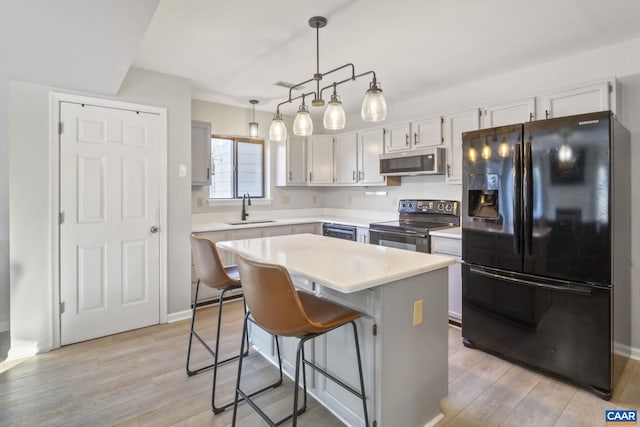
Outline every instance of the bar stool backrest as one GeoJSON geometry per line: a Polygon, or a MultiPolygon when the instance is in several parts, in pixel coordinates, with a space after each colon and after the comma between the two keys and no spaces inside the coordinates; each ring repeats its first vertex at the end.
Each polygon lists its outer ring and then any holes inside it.
{"type": "Polygon", "coordinates": [[[245,301],[253,318],[260,326],[273,334],[283,336],[300,336],[313,332],[317,329],[312,323],[305,312],[297,292],[285,267],[275,264],[270,264],[254,261],[238,256],[238,268],[242,284],[245,301]]]}
{"type": "Polygon", "coordinates": [[[232,284],[239,284],[240,282],[228,276],[222,263],[214,243],[209,239],[198,237],[192,234],[191,241],[192,252],[195,266],[200,282],[211,288],[222,289],[232,284]]]}

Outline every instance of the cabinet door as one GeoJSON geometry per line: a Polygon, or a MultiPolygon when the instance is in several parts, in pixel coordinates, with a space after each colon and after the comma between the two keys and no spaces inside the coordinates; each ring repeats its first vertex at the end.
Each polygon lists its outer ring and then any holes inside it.
{"type": "Polygon", "coordinates": [[[293,234],[293,227],[289,226],[276,226],[272,227],[262,227],[262,237],[272,237],[276,236],[289,235],[293,234]]]}
{"type": "Polygon", "coordinates": [[[443,130],[444,118],[440,116],[436,116],[415,121],[413,124],[413,144],[414,148],[419,148],[433,146],[438,146],[442,145],[444,141],[443,134],[443,130]]]}
{"type": "Polygon", "coordinates": [[[318,185],[332,184],[334,182],[333,177],[333,137],[329,136],[310,136],[307,143],[308,156],[309,178],[309,184],[318,185]]]}
{"type": "Polygon", "coordinates": [[[479,129],[480,109],[472,109],[447,115],[445,118],[445,142],[447,149],[447,172],[446,170],[447,183],[460,184],[462,179],[462,133],[465,132],[479,129]]]}
{"type": "Polygon", "coordinates": [[[483,108],[483,119],[482,128],[489,128],[512,124],[523,123],[529,121],[535,120],[535,98],[527,98],[525,99],[488,106],[483,108]]]}
{"type": "Polygon", "coordinates": [[[571,115],[594,112],[603,111],[611,109],[610,96],[610,91],[611,85],[607,82],[603,82],[551,93],[544,96],[542,103],[544,111],[544,118],[552,118],[571,115]]]}
{"type": "Polygon", "coordinates": [[[306,164],[305,149],[306,141],[304,137],[290,136],[287,140],[287,175],[286,179],[287,185],[306,185],[306,164]]]}
{"type": "Polygon", "coordinates": [[[450,319],[458,322],[462,322],[462,288],[461,265],[461,260],[456,258],[456,263],[448,267],[449,304],[448,313],[450,319]]]}
{"type": "MultiPolygon", "coordinates": [[[[316,363],[347,383],[356,390],[360,389],[359,377],[352,325],[348,324],[334,330],[315,339],[315,355],[316,363]]],[[[362,401],[346,390],[324,376],[316,373],[314,378],[316,395],[320,401],[330,402],[330,405],[348,425],[364,425],[362,401]]],[[[376,337],[372,333],[375,320],[367,316],[356,319],[367,402],[370,422],[375,419],[376,410],[374,396],[376,392],[375,385],[376,362],[375,355],[375,343],[376,337]]]]}
{"type": "Polygon", "coordinates": [[[411,148],[411,128],[410,123],[403,123],[395,125],[386,128],[384,134],[385,142],[384,146],[386,152],[406,150],[411,148]]]}
{"type": "Polygon", "coordinates": [[[341,184],[355,184],[358,178],[357,161],[357,145],[358,141],[356,133],[348,133],[350,134],[338,135],[335,138],[335,173],[336,183],[341,184]]]}
{"type": "Polygon", "coordinates": [[[192,180],[192,185],[205,186],[210,184],[211,150],[211,123],[192,121],[191,128],[191,158],[192,180]]]}
{"type": "Polygon", "coordinates": [[[384,133],[383,129],[377,129],[368,131],[359,134],[360,141],[359,142],[358,168],[357,177],[359,183],[364,185],[379,184],[385,184],[386,178],[380,174],[380,155],[383,150],[383,139],[384,133]]]}
{"type": "Polygon", "coordinates": [[[302,233],[316,234],[320,235],[321,233],[321,224],[319,223],[314,223],[310,224],[304,224],[294,225],[293,228],[293,234],[304,234],[302,233]]]}
{"type": "Polygon", "coordinates": [[[363,243],[370,243],[369,236],[369,229],[365,227],[357,227],[357,241],[363,243]]]}

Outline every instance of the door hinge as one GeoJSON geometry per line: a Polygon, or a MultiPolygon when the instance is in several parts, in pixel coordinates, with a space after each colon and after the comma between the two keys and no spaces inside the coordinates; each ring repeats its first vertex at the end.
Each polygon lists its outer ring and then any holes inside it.
{"type": "Polygon", "coordinates": [[[63,224],[65,219],[65,215],[64,211],[59,213],[59,224],[63,224]]]}
{"type": "Polygon", "coordinates": [[[373,324],[372,329],[372,334],[373,336],[377,336],[377,331],[378,329],[377,324],[373,324]]]}
{"type": "Polygon", "coordinates": [[[58,132],[60,136],[62,134],[64,130],[64,126],[63,122],[59,122],[58,127],[58,132]]]}
{"type": "Polygon", "coordinates": [[[64,313],[65,311],[65,302],[60,302],[59,304],[60,314],[64,313]]]}

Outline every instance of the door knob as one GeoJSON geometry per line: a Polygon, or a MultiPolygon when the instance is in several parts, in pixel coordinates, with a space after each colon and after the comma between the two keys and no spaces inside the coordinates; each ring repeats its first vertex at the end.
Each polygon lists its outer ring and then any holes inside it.
{"type": "Polygon", "coordinates": [[[153,233],[157,233],[159,230],[157,226],[151,226],[150,230],[152,234],[153,233]]]}

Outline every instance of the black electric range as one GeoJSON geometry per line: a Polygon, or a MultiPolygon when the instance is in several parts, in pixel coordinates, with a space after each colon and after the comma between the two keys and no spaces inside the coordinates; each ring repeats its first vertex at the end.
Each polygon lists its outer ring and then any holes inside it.
{"type": "Polygon", "coordinates": [[[369,224],[370,242],[375,244],[428,253],[430,252],[430,241],[429,232],[436,230],[460,226],[460,205],[458,201],[433,200],[401,200],[398,207],[399,215],[398,220],[373,223],[369,224]]]}

